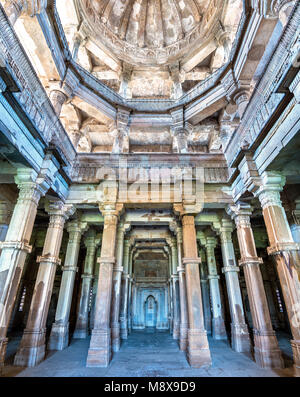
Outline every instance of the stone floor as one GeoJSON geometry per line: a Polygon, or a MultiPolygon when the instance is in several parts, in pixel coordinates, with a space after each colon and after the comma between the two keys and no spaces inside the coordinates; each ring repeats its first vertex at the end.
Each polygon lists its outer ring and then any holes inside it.
{"type": "Polygon", "coordinates": [[[44,361],[34,368],[13,367],[13,358],[21,338],[11,339],[8,345],[6,365],[3,373],[3,377],[129,377],[133,376],[138,377],[241,377],[288,377],[293,376],[292,363],[292,354],[287,335],[282,334],[278,335],[279,343],[285,359],[286,368],[282,370],[260,369],[249,356],[233,351],[227,341],[216,341],[209,338],[213,364],[209,369],[194,369],[188,366],[184,353],[179,351],[177,342],[173,340],[168,332],[157,332],[150,329],[146,331],[135,331],[131,333],[127,341],[123,342],[120,351],[114,356],[109,368],[86,368],[85,363],[90,340],[73,340],[68,348],[60,352],[50,352],[44,361]]]}

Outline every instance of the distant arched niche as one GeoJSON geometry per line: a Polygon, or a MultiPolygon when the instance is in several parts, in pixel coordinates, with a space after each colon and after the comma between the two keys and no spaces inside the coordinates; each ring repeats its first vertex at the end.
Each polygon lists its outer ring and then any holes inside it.
{"type": "Polygon", "coordinates": [[[157,319],[157,303],[153,295],[149,295],[145,301],[145,326],[148,327],[156,327],[157,319]]]}

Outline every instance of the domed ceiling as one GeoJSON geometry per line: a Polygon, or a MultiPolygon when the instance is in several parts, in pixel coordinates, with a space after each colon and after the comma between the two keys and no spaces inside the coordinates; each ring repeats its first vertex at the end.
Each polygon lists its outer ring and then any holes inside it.
{"type": "Polygon", "coordinates": [[[116,55],[125,61],[133,65],[158,65],[174,62],[205,41],[218,22],[218,16],[222,11],[223,7],[218,7],[218,4],[226,3],[218,0],[96,0],[77,0],[77,6],[78,12],[83,22],[83,29],[88,36],[92,36],[103,44],[116,55]]]}

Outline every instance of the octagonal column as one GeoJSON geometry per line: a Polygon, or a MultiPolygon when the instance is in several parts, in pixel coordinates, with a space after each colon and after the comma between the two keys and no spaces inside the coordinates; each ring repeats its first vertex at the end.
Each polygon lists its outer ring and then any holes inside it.
{"type": "Polygon", "coordinates": [[[35,285],[27,322],[20,345],[14,360],[14,365],[21,366],[26,366],[33,367],[42,361],[45,356],[45,348],[46,322],[50,303],[50,299],[52,292],[56,268],[60,263],[59,255],[65,221],[75,210],[73,206],[67,206],[60,202],[54,202],[49,205],[48,212],[50,216],[49,224],[43,249],[42,256],[37,258],[37,262],[40,263],[35,285]]]}
{"type": "Polygon", "coordinates": [[[173,311],[173,339],[179,339],[180,335],[180,309],[179,286],[179,277],[177,271],[178,264],[178,260],[177,243],[176,238],[172,238],[170,242],[171,250],[172,270],[171,281],[172,285],[173,311]]]}
{"type": "Polygon", "coordinates": [[[195,224],[193,215],[182,215],[183,237],[183,243],[184,257],[183,262],[185,266],[188,313],[189,322],[188,335],[188,342],[187,355],[190,365],[194,367],[200,367],[208,365],[211,365],[211,359],[206,330],[205,331],[204,322],[202,301],[199,270],[199,264],[200,260],[197,254],[197,248],[195,224]]]}
{"type": "Polygon", "coordinates": [[[236,262],[232,240],[232,235],[233,227],[231,221],[223,218],[220,232],[222,255],[224,267],[223,266],[222,271],[225,275],[231,318],[231,344],[234,351],[241,352],[251,352],[251,346],[248,329],[245,320],[243,305],[238,275],[239,269],[236,262]]]}
{"type": "Polygon", "coordinates": [[[52,326],[48,346],[48,350],[63,350],[69,345],[69,319],[76,273],[79,270],[77,266],[82,232],[86,230],[87,225],[76,221],[68,224],[67,229],[69,237],[65,259],[60,287],[58,300],[55,317],[55,321],[52,326]]]}
{"type": "Polygon", "coordinates": [[[120,319],[120,335],[121,339],[127,339],[128,335],[128,326],[127,317],[128,303],[129,281],[130,277],[128,273],[129,269],[129,254],[130,244],[128,239],[125,239],[124,244],[123,266],[123,270],[121,288],[121,296],[120,319]]]}
{"type": "Polygon", "coordinates": [[[274,257],[281,286],[293,338],[291,342],[293,353],[296,375],[300,375],[300,303],[300,286],[299,275],[295,261],[296,257],[295,253],[299,248],[299,244],[294,242],[285,212],[280,199],[280,192],[283,188],[285,181],[283,177],[276,173],[269,173],[265,172],[262,177],[263,184],[255,194],[259,198],[268,235],[270,246],[267,248],[268,254],[274,257]]]}
{"type": "Polygon", "coordinates": [[[262,368],[283,368],[284,364],[278,344],[275,332],[273,331],[271,319],[270,315],[261,272],[259,266],[262,262],[262,259],[257,257],[257,253],[253,234],[250,222],[251,209],[249,207],[233,206],[230,209],[236,224],[241,257],[238,265],[243,266],[250,306],[253,324],[255,360],[262,368]]]}
{"type": "Polygon", "coordinates": [[[215,237],[206,237],[206,253],[208,269],[208,278],[210,287],[210,291],[212,312],[212,334],[213,338],[218,340],[223,339],[227,339],[226,331],[222,314],[222,307],[219,282],[220,277],[217,273],[217,269],[215,255],[214,251],[217,245],[217,241],[215,237]]]}
{"type": "Polygon", "coordinates": [[[118,213],[114,207],[109,205],[106,205],[100,208],[100,209],[104,217],[104,223],[101,252],[101,256],[98,260],[100,264],[98,286],[96,300],[94,323],[87,360],[87,367],[107,367],[111,359],[111,334],[110,321],[111,307],[113,276],[113,267],[115,263],[115,256],[116,237],[118,218],[118,213]]]}
{"type": "Polygon", "coordinates": [[[205,328],[207,332],[207,334],[212,334],[211,315],[210,293],[209,288],[208,273],[207,268],[206,257],[204,249],[200,249],[200,252],[199,250],[200,255],[201,263],[199,267],[202,297],[203,305],[204,316],[204,320],[205,328]]]}
{"type": "Polygon", "coordinates": [[[91,290],[91,286],[93,278],[95,257],[96,248],[99,241],[97,241],[96,236],[95,230],[91,229],[87,233],[85,237],[84,242],[86,249],[86,254],[83,273],[81,276],[81,285],[79,306],[75,328],[73,338],[85,339],[89,333],[88,325],[89,315],[88,309],[91,290]]]}
{"type": "Polygon", "coordinates": [[[186,285],[185,270],[182,261],[182,228],[178,226],[177,229],[177,242],[178,264],[178,268],[177,268],[179,279],[179,285],[180,307],[180,329],[179,346],[181,351],[186,351],[187,347],[188,321],[187,298],[186,289],[186,285]]]}
{"type": "MultiPolygon", "coordinates": [[[[92,300],[90,316],[90,329],[92,330],[94,327],[95,306],[96,302],[97,287],[98,285],[99,273],[100,267],[99,262],[95,261],[95,266],[94,277],[92,283],[92,300]]],[[[101,246],[97,248],[96,254],[96,258],[100,257],[101,253],[101,246]]],[[[101,243],[102,238],[102,234],[101,233],[99,239],[101,243]]]]}
{"type": "Polygon", "coordinates": [[[119,351],[120,347],[120,315],[121,293],[121,283],[123,268],[123,259],[124,243],[125,225],[121,223],[118,226],[117,234],[116,253],[116,263],[114,267],[113,278],[112,308],[111,315],[112,341],[112,350],[115,352],[119,351]]]}
{"type": "Polygon", "coordinates": [[[19,169],[15,179],[19,189],[19,194],[7,232],[5,240],[0,243],[1,252],[0,261],[0,362],[0,370],[4,363],[7,341],[6,335],[19,286],[26,257],[31,251],[31,247],[29,244],[37,211],[37,207],[41,196],[45,194],[49,186],[45,183],[41,184],[36,183],[36,174],[33,170],[27,169],[19,169]]]}

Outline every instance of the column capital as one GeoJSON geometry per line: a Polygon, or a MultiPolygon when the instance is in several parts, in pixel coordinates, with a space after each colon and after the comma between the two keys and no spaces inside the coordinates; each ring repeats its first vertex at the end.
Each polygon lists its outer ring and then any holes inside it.
{"type": "Polygon", "coordinates": [[[56,200],[58,201],[47,201],[45,205],[45,209],[47,213],[51,216],[59,216],[65,219],[66,220],[67,219],[75,213],[76,209],[75,205],[66,204],[62,201],[60,200],[56,200]]]}
{"type": "Polygon", "coordinates": [[[28,168],[19,168],[15,177],[15,181],[19,189],[18,202],[30,200],[37,204],[39,203],[40,197],[45,195],[48,190],[50,186],[45,180],[44,178],[38,178],[38,174],[32,169],[28,168]]]}
{"type": "Polygon", "coordinates": [[[123,204],[99,204],[99,209],[102,214],[104,217],[104,223],[107,222],[109,223],[110,221],[114,223],[115,222],[117,222],[118,218],[121,213],[123,209],[123,204]]]}
{"type": "Polygon", "coordinates": [[[205,243],[205,247],[208,249],[214,250],[216,248],[217,244],[217,238],[212,236],[208,236],[207,238],[206,236],[205,243]]]}
{"type": "Polygon", "coordinates": [[[251,227],[250,218],[252,214],[252,207],[248,204],[247,204],[239,202],[234,205],[231,205],[227,206],[226,211],[231,217],[234,220],[237,227],[245,227],[249,228],[251,227]]]}

